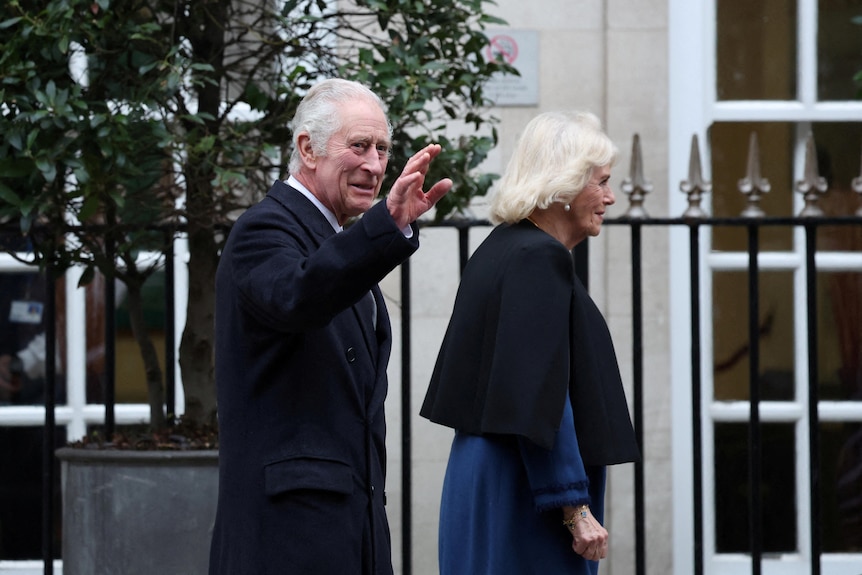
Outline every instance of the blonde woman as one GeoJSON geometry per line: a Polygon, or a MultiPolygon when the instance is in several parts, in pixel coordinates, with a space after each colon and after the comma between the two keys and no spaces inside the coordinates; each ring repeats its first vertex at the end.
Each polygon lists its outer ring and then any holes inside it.
{"type": "Polygon", "coordinates": [[[608,533],[602,525],[606,465],[638,460],[639,455],[611,339],[605,320],[575,274],[571,250],[581,241],[599,234],[607,206],[615,202],[608,179],[618,152],[593,114],[556,112],[539,115],[528,124],[493,198],[490,215],[497,226],[468,261],[421,413],[426,418],[456,430],[443,487],[439,533],[440,575],[595,574],[608,551],[608,533]]]}

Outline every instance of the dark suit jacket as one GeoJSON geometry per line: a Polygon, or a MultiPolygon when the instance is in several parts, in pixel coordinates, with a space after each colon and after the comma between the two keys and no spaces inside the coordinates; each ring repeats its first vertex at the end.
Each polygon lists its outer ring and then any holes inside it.
{"type": "Polygon", "coordinates": [[[377,282],[418,248],[418,229],[410,240],[404,237],[381,202],[338,235],[310,200],[282,182],[276,182],[264,200],[244,213],[233,228],[221,257],[216,284],[216,372],[220,434],[220,495],[211,551],[210,573],[223,575],[310,574],[391,574],[390,535],[384,509],[385,449],[384,399],[387,392],[386,368],[391,348],[391,326],[377,282]],[[378,315],[376,331],[358,303],[370,290],[374,295],[378,315]]]}

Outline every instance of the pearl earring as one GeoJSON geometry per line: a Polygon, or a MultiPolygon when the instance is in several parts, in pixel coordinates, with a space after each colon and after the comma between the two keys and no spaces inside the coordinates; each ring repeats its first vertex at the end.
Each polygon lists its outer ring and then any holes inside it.
{"type": "Polygon", "coordinates": [[[565,210],[563,211],[569,212],[571,209],[571,205],[569,204],[565,204],[563,209],[565,210]]]}

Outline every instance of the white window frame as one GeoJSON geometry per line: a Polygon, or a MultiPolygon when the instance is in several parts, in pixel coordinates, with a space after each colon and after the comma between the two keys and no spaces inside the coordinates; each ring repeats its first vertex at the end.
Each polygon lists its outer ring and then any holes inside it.
{"type": "MultiPolygon", "coordinates": [[[[862,102],[817,102],[817,0],[797,0],[799,20],[797,66],[798,101],[717,101],[716,96],[716,0],[669,0],[669,133],[670,215],[680,216],[688,206],[686,197],[676,185],[687,178],[692,135],[698,136],[705,180],[711,180],[707,131],[715,121],[777,121],[797,124],[794,181],[802,179],[804,141],[812,122],[835,121],[859,122],[862,117],[862,102]]],[[[691,428],[691,368],[690,307],[689,278],[688,229],[674,226],[670,233],[670,300],[681,305],[670,305],[671,317],[672,412],[675,431],[672,437],[674,501],[674,573],[692,573],[694,564],[693,536],[693,468],[691,428]]],[[[703,505],[703,567],[706,575],[735,575],[752,572],[750,554],[715,554],[714,477],[710,471],[713,459],[713,423],[728,421],[748,421],[749,402],[712,402],[712,277],[713,270],[747,270],[747,253],[712,254],[710,229],[700,228],[701,291],[699,295],[702,351],[701,398],[703,505]]],[[[760,403],[761,421],[794,423],[798,458],[796,462],[798,553],[762,556],[763,575],[807,575],[810,571],[810,515],[808,429],[808,399],[806,391],[807,352],[805,338],[795,337],[796,388],[794,401],[760,403]]],[[[805,310],[804,231],[795,231],[792,251],[763,253],[759,258],[761,269],[793,272],[795,310],[805,310]]],[[[859,575],[862,571],[862,554],[828,554],[820,555],[823,575],[859,575]]],[[[862,253],[817,253],[817,271],[862,270],[862,253]]],[[[819,402],[819,420],[862,420],[862,402],[819,402]]],[[[808,330],[806,313],[795,313],[795,332],[802,335],[808,330]]],[[[803,204],[801,195],[794,192],[794,214],[798,214],[803,204]]],[[[706,212],[710,213],[710,196],[705,196],[706,212]]],[[[739,520],[748,521],[743,512],[739,520]]]]}
{"type": "MultiPolygon", "coordinates": [[[[66,402],[55,407],[55,419],[57,427],[66,427],[68,441],[74,441],[86,435],[88,425],[104,423],[104,404],[89,404],[86,400],[86,307],[85,290],[77,285],[83,271],[81,267],[73,267],[65,272],[66,328],[65,332],[66,350],[63,360],[65,367],[66,402]]],[[[174,285],[175,313],[175,341],[179,342],[185,324],[188,276],[186,243],[184,239],[175,240],[175,281],[174,285]]],[[[45,421],[45,408],[41,405],[0,406],[0,426],[42,426],[45,421]]],[[[149,419],[149,404],[118,403],[115,407],[116,424],[148,423],[149,419]]],[[[38,272],[35,268],[15,259],[10,254],[1,253],[0,258],[0,273],[25,272],[38,272]]],[[[185,412],[178,365],[174,365],[177,387],[177,414],[185,412]]],[[[156,254],[142,254],[141,258],[161,257],[156,254]]],[[[0,560],[0,572],[4,564],[0,560]]]]}

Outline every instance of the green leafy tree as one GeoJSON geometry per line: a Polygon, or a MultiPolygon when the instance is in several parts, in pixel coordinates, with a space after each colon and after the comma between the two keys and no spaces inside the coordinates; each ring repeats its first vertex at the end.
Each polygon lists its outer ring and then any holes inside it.
{"type": "Polygon", "coordinates": [[[387,180],[392,182],[408,156],[432,140],[444,146],[429,178],[452,177],[455,190],[437,205],[437,220],[465,209],[473,197],[485,195],[495,176],[476,171],[496,142],[495,119],[489,115],[483,85],[493,73],[514,73],[506,65],[485,61],[485,26],[503,22],[486,13],[484,0],[284,0],[7,0],[0,19],[0,218],[16,221],[32,242],[38,264],[84,265],[86,282],[98,271],[121,280],[128,286],[132,326],[145,362],[153,426],[163,425],[163,377],[142,314],[141,286],[160,263],[143,261],[139,254],[159,250],[181,229],[189,244],[189,287],[186,325],[179,350],[187,416],[205,422],[216,410],[213,379],[214,279],[220,245],[231,219],[262,196],[275,178],[283,178],[291,139],[289,123],[303,93],[319,78],[337,76],[362,81],[387,101],[394,130],[394,157],[387,180]]]}

